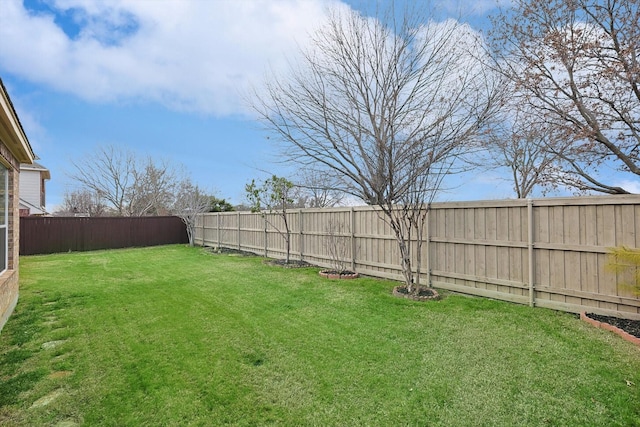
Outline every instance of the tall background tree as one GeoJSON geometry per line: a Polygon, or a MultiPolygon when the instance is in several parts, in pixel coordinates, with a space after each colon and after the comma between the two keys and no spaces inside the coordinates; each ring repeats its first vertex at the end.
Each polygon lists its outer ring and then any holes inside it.
{"type": "Polygon", "coordinates": [[[125,216],[128,212],[127,194],[133,183],[133,170],[136,162],[135,155],[131,152],[112,145],[96,147],[95,152],[86,155],[82,158],[71,162],[73,170],[67,174],[80,187],[88,190],[97,195],[119,216],[125,216]]]}
{"type": "Polygon", "coordinates": [[[407,215],[410,209],[416,212],[436,194],[444,176],[451,172],[456,157],[472,144],[498,106],[498,82],[477,56],[482,49],[482,39],[466,25],[451,21],[436,23],[420,10],[408,9],[402,13],[392,7],[373,18],[365,17],[352,10],[331,12],[327,23],[312,36],[312,48],[301,53],[301,60],[293,65],[288,73],[271,77],[263,90],[257,91],[254,106],[264,123],[284,144],[283,154],[292,162],[304,168],[329,169],[341,178],[341,190],[380,208],[383,216],[394,232],[398,244],[406,286],[415,292],[409,231],[415,226],[416,215],[407,215]],[[411,207],[398,210],[398,203],[411,207]]]}
{"type": "Polygon", "coordinates": [[[106,208],[100,196],[94,192],[88,189],[79,189],[81,190],[66,191],[64,195],[62,205],[56,214],[59,215],[84,216],[95,217],[104,216],[106,208]]]}
{"type": "Polygon", "coordinates": [[[65,194],[64,209],[67,213],[80,213],[96,216],[107,214],[123,216],[162,215],[177,215],[185,224],[190,245],[194,244],[195,224],[197,216],[205,212],[234,210],[229,203],[204,190],[182,172],[183,168],[168,161],[158,161],[148,156],[137,157],[132,151],[114,146],[103,146],[97,148],[94,152],[73,163],[74,169],[70,175],[79,189],[65,194]]]}
{"type": "Polygon", "coordinates": [[[132,172],[133,181],[131,186],[126,192],[128,203],[128,214],[137,216],[152,215],[166,215],[174,197],[181,190],[180,185],[184,179],[173,164],[165,160],[161,161],[154,161],[150,156],[143,160],[135,163],[132,172]]]}
{"type": "Polygon", "coordinates": [[[339,206],[345,198],[345,193],[340,190],[341,186],[340,179],[333,170],[323,170],[307,168],[300,169],[295,178],[295,184],[299,191],[299,198],[303,207],[314,208],[320,208],[339,206]]]}
{"type": "Polygon", "coordinates": [[[516,198],[527,198],[537,193],[546,193],[556,191],[558,184],[558,177],[559,158],[556,152],[561,151],[553,127],[546,123],[540,123],[538,119],[538,113],[527,105],[521,105],[516,98],[506,101],[501,114],[497,116],[490,128],[483,138],[483,150],[474,153],[469,158],[470,163],[480,170],[497,170],[504,173],[502,179],[511,183],[516,198]]]}
{"type": "Polygon", "coordinates": [[[207,194],[198,186],[192,183],[190,179],[184,179],[177,184],[177,190],[172,205],[171,212],[182,219],[186,227],[189,242],[190,246],[194,246],[195,229],[197,217],[202,214],[211,210],[211,196],[207,194]]]}
{"type": "Polygon", "coordinates": [[[208,208],[207,212],[229,212],[235,210],[233,206],[228,202],[224,199],[219,198],[215,196],[208,196],[208,208]]]}
{"type": "Polygon", "coordinates": [[[515,0],[510,8],[494,18],[492,42],[499,69],[514,83],[517,91],[522,97],[521,102],[529,104],[537,110],[540,123],[554,128],[558,144],[552,147],[560,162],[555,179],[557,184],[571,187],[580,191],[592,191],[623,195],[629,191],[615,184],[614,179],[602,171],[611,168],[640,177],[640,0],[553,0],[547,1],[515,0]]]}
{"type": "Polygon", "coordinates": [[[87,192],[93,195],[105,208],[101,213],[122,216],[165,215],[169,213],[175,195],[179,190],[179,186],[185,178],[180,166],[167,161],[158,161],[148,156],[140,156],[128,149],[111,145],[97,147],[93,152],[71,162],[73,167],[68,175],[80,192],[87,192]]]}

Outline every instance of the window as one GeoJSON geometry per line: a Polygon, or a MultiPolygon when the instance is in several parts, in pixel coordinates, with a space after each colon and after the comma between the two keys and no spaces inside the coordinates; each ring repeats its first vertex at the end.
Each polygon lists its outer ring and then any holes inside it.
{"type": "Polygon", "coordinates": [[[0,272],[6,271],[7,266],[8,244],[7,234],[8,224],[8,169],[0,163],[0,272]]]}

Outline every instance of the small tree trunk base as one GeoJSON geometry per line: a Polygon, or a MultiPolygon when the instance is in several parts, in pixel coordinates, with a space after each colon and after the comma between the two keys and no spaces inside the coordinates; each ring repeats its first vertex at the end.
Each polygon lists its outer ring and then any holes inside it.
{"type": "Polygon", "coordinates": [[[393,288],[393,296],[419,301],[439,300],[440,296],[438,292],[433,288],[429,288],[421,287],[417,289],[410,293],[406,285],[400,285],[393,288]]]}

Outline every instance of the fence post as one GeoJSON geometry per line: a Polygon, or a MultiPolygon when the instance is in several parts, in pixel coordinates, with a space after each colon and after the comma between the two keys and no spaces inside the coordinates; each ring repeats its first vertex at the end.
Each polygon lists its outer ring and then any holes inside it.
{"type": "Polygon", "coordinates": [[[533,308],[535,304],[534,287],[534,247],[533,216],[533,202],[531,199],[527,199],[528,232],[528,256],[529,270],[528,274],[529,288],[529,305],[533,308]]]}
{"type": "Polygon", "coordinates": [[[431,206],[430,202],[427,206],[426,219],[425,218],[426,224],[426,254],[426,258],[427,264],[426,268],[427,272],[427,286],[430,287],[432,286],[431,279],[431,251],[430,242],[431,238],[430,231],[430,216],[431,206]]]}
{"type": "Polygon", "coordinates": [[[216,214],[217,220],[217,243],[218,241],[217,249],[220,249],[221,245],[221,241],[220,224],[220,213],[218,213],[216,214]]]}
{"type": "Polygon", "coordinates": [[[262,215],[264,227],[264,257],[267,258],[268,256],[268,229],[267,231],[268,226],[268,222],[266,216],[267,215],[263,213],[262,215]]]}
{"type": "Polygon", "coordinates": [[[237,217],[237,239],[238,249],[240,252],[241,248],[241,236],[240,217],[240,213],[238,210],[237,217]]]}
{"type": "Polygon", "coordinates": [[[300,260],[303,261],[304,244],[303,225],[303,212],[301,208],[299,211],[299,244],[300,260]]]}
{"type": "Polygon", "coordinates": [[[205,247],[205,220],[206,218],[205,213],[203,213],[201,214],[202,222],[202,247],[205,247]]]}
{"type": "Polygon", "coordinates": [[[355,273],[356,263],[356,254],[355,231],[355,212],[354,207],[350,207],[350,216],[351,250],[351,270],[355,273]]]}

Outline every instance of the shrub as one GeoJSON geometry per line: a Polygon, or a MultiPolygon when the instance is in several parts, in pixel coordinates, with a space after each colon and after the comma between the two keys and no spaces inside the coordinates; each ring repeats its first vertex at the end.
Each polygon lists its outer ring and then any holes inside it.
{"type": "Polygon", "coordinates": [[[607,266],[610,271],[617,273],[627,273],[631,279],[627,282],[620,283],[620,286],[630,289],[636,296],[640,297],[640,249],[621,246],[609,250],[609,259],[607,263],[607,266]]]}

